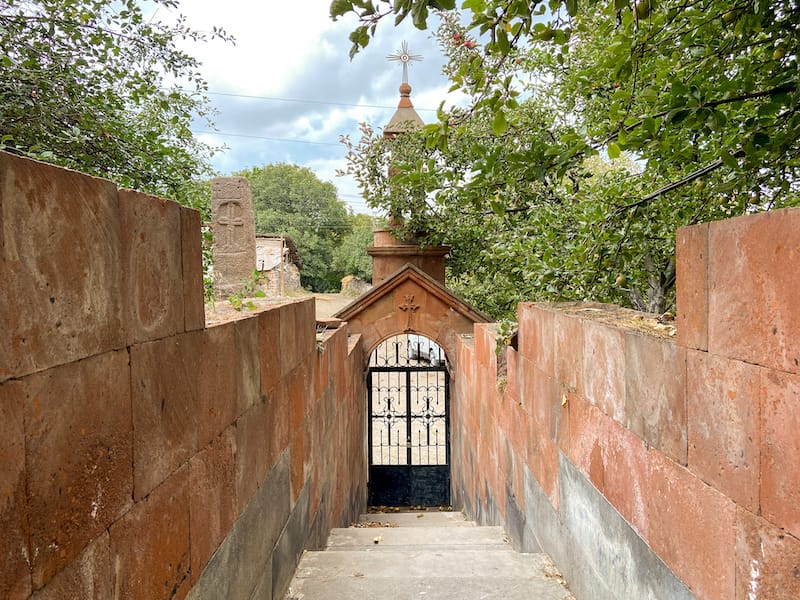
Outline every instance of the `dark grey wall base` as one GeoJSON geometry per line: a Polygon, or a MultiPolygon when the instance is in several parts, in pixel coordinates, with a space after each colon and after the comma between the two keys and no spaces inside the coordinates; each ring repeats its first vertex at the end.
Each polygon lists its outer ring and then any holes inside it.
{"type": "Polygon", "coordinates": [[[289,586],[309,535],[309,509],[310,495],[309,486],[305,485],[298,499],[294,509],[279,539],[272,556],[272,593],[271,598],[274,600],[283,598],[289,586]]]}
{"type": "MultiPolygon", "coordinates": [[[[553,558],[578,600],[696,600],[696,598],[659,558],[592,484],[563,454],[559,453],[560,514],[556,511],[529,469],[525,467],[524,512],[510,489],[506,489],[506,515],[504,525],[515,548],[523,552],[546,552],[553,558]]],[[[466,502],[462,507],[470,517],[489,525],[494,514],[495,499],[489,499],[484,507],[480,502],[473,514],[466,502]]],[[[463,489],[456,497],[468,497],[463,489]]]]}
{"type": "Polygon", "coordinates": [[[273,550],[290,516],[290,480],[288,451],[285,451],[235,524],[232,530],[212,557],[188,596],[188,600],[213,600],[221,598],[228,600],[249,600],[253,598],[269,598],[273,585],[273,550]]]}

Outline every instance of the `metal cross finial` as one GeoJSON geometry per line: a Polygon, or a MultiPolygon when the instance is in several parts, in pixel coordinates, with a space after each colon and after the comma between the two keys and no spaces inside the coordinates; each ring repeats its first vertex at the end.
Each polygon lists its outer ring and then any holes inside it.
{"type": "Polygon", "coordinates": [[[422,55],[415,54],[411,54],[408,49],[408,43],[404,40],[401,45],[401,49],[395,53],[387,56],[387,60],[401,62],[403,69],[403,76],[402,83],[406,84],[408,83],[407,70],[409,62],[414,61],[419,61],[423,60],[422,55]]]}

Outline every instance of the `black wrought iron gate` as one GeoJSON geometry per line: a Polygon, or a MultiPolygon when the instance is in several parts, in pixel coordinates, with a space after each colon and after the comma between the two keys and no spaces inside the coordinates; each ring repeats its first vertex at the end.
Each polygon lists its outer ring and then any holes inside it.
{"type": "Polygon", "coordinates": [[[443,351],[436,344],[421,336],[404,334],[385,340],[372,354],[368,371],[369,457],[369,504],[375,506],[441,506],[450,504],[449,376],[443,351]]]}

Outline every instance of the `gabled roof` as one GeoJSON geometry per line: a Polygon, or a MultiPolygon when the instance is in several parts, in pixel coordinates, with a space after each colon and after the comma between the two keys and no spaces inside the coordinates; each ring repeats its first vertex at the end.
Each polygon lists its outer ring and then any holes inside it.
{"type": "Polygon", "coordinates": [[[414,283],[431,296],[436,298],[466,319],[474,323],[493,321],[489,316],[468,304],[456,296],[443,285],[412,264],[409,263],[388,277],[378,285],[362,295],[334,315],[334,317],[348,322],[379,300],[391,293],[400,286],[408,282],[414,283]]]}

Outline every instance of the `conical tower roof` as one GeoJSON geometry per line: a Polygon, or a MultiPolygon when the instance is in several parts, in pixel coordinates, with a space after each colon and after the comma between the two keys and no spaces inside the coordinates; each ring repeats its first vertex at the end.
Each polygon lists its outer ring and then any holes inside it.
{"type": "Polygon", "coordinates": [[[400,96],[397,110],[384,128],[384,135],[390,137],[424,127],[424,122],[415,110],[410,99],[412,89],[407,80],[409,62],[422,60],[421,55],[414,55],[409,52],[407,42],[403,41],[400,51],[387,57],[390,61],[400,61],[403,67],[403,79],[399,88],[400,96]]]}

